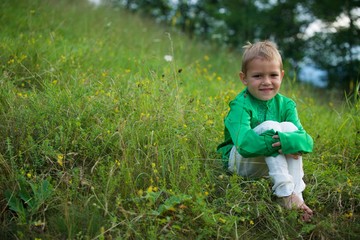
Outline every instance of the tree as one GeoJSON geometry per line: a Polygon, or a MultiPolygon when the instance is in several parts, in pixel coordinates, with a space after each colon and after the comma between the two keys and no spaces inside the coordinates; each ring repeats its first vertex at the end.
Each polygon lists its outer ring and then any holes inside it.
{"type": "Polygon", "coordinates": [[[321,0],[310,0],[308,6],[314,17],[323,21],[326,26],[326,31],[318,33],[308,40],[307,46],[310,50],[308,54],[319,67],[325,69],[328,73],[328,82],[330,88],[339,87],[351,93],[359,79],[360,65],[360,31],[359,27],[360,13],[360,0],[335,0],[331,1],[321,0]],[[348,22],[348,24],[339,24],[339,21],[348,22]]]}
{"type": "Polygon", "coordinates": [[[263,7],[261,14],[262,18],[261,19],[261,39],[270,39],[275,41],[279,45],[279,49],[281,50],[284,57],[292,63],[293,67],[296,67],[298,62],[304,58],[305,54],[305,43],[303,37],[303,31],[309,23],[309,20],[300,17],[301,14],[304,14],[304,6],[296,0],[278,1],[274,4],[270,4],[271,1],[262,0],[263,4],[269,7],[263,7]]]}

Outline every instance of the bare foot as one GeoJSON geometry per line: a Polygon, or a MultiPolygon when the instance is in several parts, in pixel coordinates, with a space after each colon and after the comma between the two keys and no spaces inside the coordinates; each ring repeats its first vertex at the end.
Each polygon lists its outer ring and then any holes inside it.
{"type": "Polygon", "coordinates": [[[287,209],[298,209],[302,211],[303,213],[301,219],[306,222],[309,222],[311,219],[313,215],[313,211],[306,205],[302,199],[295,194],[293,193],[292,195],[285,197],[279,198],[280,202],[280,205],[287,209]]]}

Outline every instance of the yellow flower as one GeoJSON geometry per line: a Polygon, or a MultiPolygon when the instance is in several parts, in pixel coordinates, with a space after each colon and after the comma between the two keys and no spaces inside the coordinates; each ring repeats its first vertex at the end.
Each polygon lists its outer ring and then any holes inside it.
{"type": "Polygon", "coordinates": [[[353,213],[351,212],[347,213],[346,214],[345,212],[344,217],[348,218],[352,218],[353,217],[353,213]]]}
{"type": "Polygon", "coordinates": [[[151,186],[149,186],[147,190],[148,194],[149,193],[153,192],[153,187],[151,186]]]}
{"type": "Polygon", "coordinates": [[[32,174],[30,172],[25,175],[29,178],[33,177],[32,176],[32,174]]]}
{"type": "Polygon", "coordinates": [[[253,220],[251,220],[249,221],[250,225],[254,225],[254,224],[253,220]]]}
{"type": "Polygon", "coordinates": [[[120,166],[120,161],[116,159],[115,162],[117,166],[120,166]]]}
{"type": "Polygon", "coordinates": [[[352,183],[350,179],[349,180],[348,178],[347,183],[350,188],[352,185],[352,183]]]}
{"type": "Polygon", "coordinates": [[[61,166],[63,166],[63,161],[64,157],[63,154],[58,154],[57,157],[57,163],[61,166]]]}

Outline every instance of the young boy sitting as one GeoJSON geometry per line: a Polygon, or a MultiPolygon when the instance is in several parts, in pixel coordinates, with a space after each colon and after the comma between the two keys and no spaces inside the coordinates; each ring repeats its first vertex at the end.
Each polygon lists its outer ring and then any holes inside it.
{"type": "Polygon", "coordinates": [[[294,101],[278,93],[284,76],[282,59],[276,45],[269,41],[247,44],[244,48],[240,78],[246,89],[236,96],[234,100],[230,102],[230,110],[224,121],[225,125],[225,141],[217,147],[225,160],[229,171],[236,173],[244,177],[254,178],[269,175],[273,184],[272,190],[279,199],[282,206],[288,209],[295,208],[303,211],[302,217],[303,221],[309,221],[314,213],[305,203],[302,194],[305,188],[302,160],[302,154],[311,152],[313,147],[313,141],[303,128],[299,119],[294,101]]]}

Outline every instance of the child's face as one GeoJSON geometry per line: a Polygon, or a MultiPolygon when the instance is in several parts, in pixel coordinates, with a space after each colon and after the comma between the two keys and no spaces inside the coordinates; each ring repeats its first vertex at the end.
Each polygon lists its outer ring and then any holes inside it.
{"type": "Polygon", "coordinates": [[[243,84],[247,86],[249,93],[258,99],[263,100],[269,100],[273,98],[278,92],[280,88],[283,76],[284,76],[284,71],[280,69],[280,63],[274,60],[270,61],[263,58],[256,58],[247,64],[247,69],[246,73],[240,72],[240,78],[243,84]]]}

